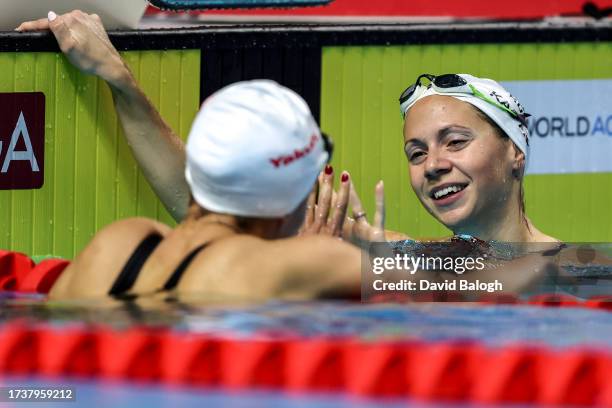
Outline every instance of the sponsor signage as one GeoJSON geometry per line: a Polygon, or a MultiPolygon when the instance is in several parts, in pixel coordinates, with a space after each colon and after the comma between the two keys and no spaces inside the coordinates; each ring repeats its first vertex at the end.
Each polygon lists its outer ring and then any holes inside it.
{"type": "Polygon", "coordinates": [[[530,156],[527,168],[527,174],[551,174],[612,172],[612,78],[599,80],[562,80],[540,81],[510,81],[502,83],[521,103],[527,112],[533,115],[529,119],[530,141],[530,156]]]}
{"type": "Polygon", "coordinates": [[[39,91],[34,93],[0,93],[0,190],[23,189],[37,189],[42,187],[44,183],[44,151],[45,109],[45,95],[39,91]]]}

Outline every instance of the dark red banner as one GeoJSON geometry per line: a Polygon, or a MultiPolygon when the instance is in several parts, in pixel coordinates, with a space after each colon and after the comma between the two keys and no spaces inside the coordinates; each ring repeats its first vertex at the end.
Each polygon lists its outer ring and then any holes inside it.
{"type": "Polygon", "coordinates": [[[37,189],[43,187],[44,181],[45,97],[41,91],[33,93],[0,93],[0,190],[25,189],[37,189]]]}

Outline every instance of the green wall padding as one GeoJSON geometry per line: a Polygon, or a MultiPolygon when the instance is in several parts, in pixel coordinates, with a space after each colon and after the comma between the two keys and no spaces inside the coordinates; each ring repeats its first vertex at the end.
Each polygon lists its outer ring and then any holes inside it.
{"type": "MultiPolygon", "coordinates": [[[[404,232],[415,237],[439,237],[451,233],[424,210],[410,187],[407,161],[403,152],[402,123],[397,100],[400,93],[422,73],[469,73],[502,81],[523,80],[590,79],[612,78],[612,43],[603,43],[423,45],[348,47],[327,47],[323,49],[322,69],[321,123],[323,129],[333,137],[337,148],[333,163],[337,174],[343,169],[349,170],[369,214],[373,214],[374,204],[373,188],[378,179],[383,179],[385,184],[387,211],[387,228],[404,232]]],[[[612,241],[612,173],[599,174],[539,175],[526,177],[525,186],[527,213],[537,227],[546,233],[566,241],[612,241]]]]}
{"type": "MultiPolygon", "coordinates": [[[[0,53],[0,92],[20,92],[41,91],[46,95],[45,180],[43,188],[36,190],[0,191],[0,207],[4,213],[0,220],[0,248],[20,251],[30,254],[51,254],[69,259],[84,247],[97,230],[117,219],[133,216],[147,216],[173,225],[172,220],[141,174],[123,137],[108,86],[97,78],[80,74],[60,53],[0,53]]],[[[186,137],[199,105],[200,50],[181,51],[131,51],[122,54],[146,93],[172,128],[182,137],[186,137]]]]}

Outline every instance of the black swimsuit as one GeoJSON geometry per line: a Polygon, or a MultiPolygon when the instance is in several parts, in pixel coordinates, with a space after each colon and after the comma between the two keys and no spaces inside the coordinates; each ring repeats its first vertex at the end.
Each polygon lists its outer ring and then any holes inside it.
{"type": "MultiPolygon", "coordinates": [[[[157,234],[151,234],[142,241],[132,254],[119,274],[112,287],[108,292],[110,296],[119,297],[124,297],[134,284],[138,276],[143,265],[151,254],[163,239],[161,235],[157,234]]],[[[164,285],[161,290],[170,290],[175,288],[179,282],[183,274],[196,255],[211,243],[205,243],[192,250],[177,267],[164,285]]]]}

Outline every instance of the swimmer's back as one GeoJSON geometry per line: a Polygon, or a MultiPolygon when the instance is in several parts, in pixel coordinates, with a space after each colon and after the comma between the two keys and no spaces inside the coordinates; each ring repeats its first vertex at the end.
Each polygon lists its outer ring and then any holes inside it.
{"type": "Polygon", "coordinates": [[[360,255],[358,249],[340,240],[325,236],[315,235],[293,237],[284,239],[268,240],[248,235],[235,235],[211,243],[195,257],[185,272],[176,289],[180,293],[211,293],[239,297],[277,297],[303,299],[331,296],[351,297],[359,294],[360,284],[360,255]]]}
{"type": "Polygon", "coordinates": [[[155,221],[141,218],[134,218],[116,222],[102,229],[64,272],[50,293],[53,298],[99,297],[108,295],[139,246],[153,234],[164,238],[142,261],[143,265],[136,271],[135,282],[125,289],[122,294],[149,294],[160,290],[175,277],[176,284],[172,289],[180,293],[255,298],[279,297],[292,298],[311,298],[331,294],[342,296],[359,294],[360,256],[358,249],[337,239],[315,235],[282,239],[268,240],[245,234],[228,234],[227,230],[221,231],[218,225],[200,229],[182,225],[173,230],[155,221]]]}

